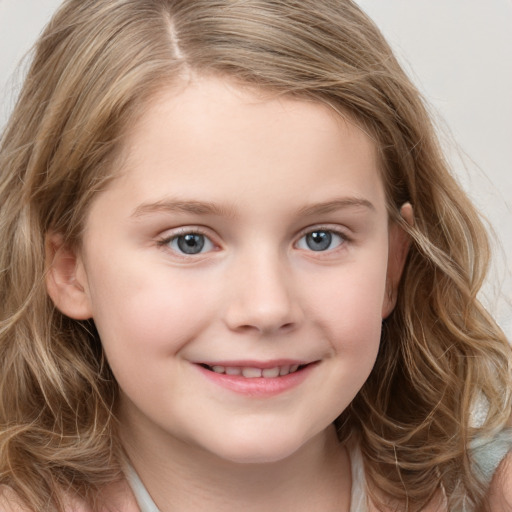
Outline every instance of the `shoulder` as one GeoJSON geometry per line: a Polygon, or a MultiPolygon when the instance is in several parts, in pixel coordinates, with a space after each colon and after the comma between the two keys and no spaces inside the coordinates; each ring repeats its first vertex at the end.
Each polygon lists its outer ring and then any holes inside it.
{"type": "Polygon", "coordinates": [[[19,498],[13,490],[9,487],[4,485],[0,485],[0,512],[32,512],[24,506],[19,498]]]}
{"type": "MultiPolygon", "coordinates": [[[[21,499],[18,494],[9,487],[5,485],[0,485],[0,512],[37,512],[26,505],[21,499]]],[[[63,495],[63,505],[66,512],[92,512],[92,510],[82,499],[68,495],[63,495]]]]}
{"type": "MultiPolygon", "coordinates": [[[[134,496],[126,481],[120,481],[107,486],[99,495],[100,510],[106,512],[140,512],[134,496]]],[[[0,485],[0,512],[35,512],[26,506],[15,492],[9,487],[5,485],[0,485]]],[[[67,512],[92,512],[91,507],[81,499],[69,495],[64,497],[64,507],[67,512]]]]}
{"type": "Polygon", "coordinates": [[[508,512],[512,511],[512,450],[501,462],[492,479],[488,493],[487,500],[487,508],[493,512],[508,512]]]}
{"type": "Polygon", "coordinates": [[[121,480],[111,484],[104,488],[98,497],[98,501],[101,505],[99,509],[103,512],[140,512],[136,499],[127,481],[125,480],[121,480]]]}

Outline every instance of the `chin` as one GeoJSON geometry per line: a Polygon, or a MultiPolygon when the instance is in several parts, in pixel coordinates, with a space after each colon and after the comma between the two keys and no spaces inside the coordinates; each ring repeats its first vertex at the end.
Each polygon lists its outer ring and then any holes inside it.
{"type": "Polygon", "coordinates": [[[300,440],[282,436],[277,436],[272,438],[268,436],[257,436],[252,438],[243,437],[237,438],[230,437],[221,444],[210,448],[210,451],[214,453],[219,457],[229,462],[241,464],[269,464],[278,462],[286,459],[301,450],[307,442],[300,440]]]}

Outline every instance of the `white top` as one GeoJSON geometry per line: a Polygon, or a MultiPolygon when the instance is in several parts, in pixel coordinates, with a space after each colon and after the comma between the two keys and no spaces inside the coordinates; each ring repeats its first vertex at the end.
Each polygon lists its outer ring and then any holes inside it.
{"type": "Polygon", "coordinates": [[[366,481],[363,460],[361,452],[357,443],[349,443],[348,450],[351,466],[352,486],[351,491],[350,512],[368,512],[368,503],[366,489],[366,481]]]}
{"type": "MultiPolygon", "coordinates": [[[[353,443],[348,448],[351,466],[352,483],[350,512],[368,512],[368,507],[366,489],[366,482],[362,457],[361,453],[357,445],[353,443]]],[[[160,512],[135,471],[130,465],[125,468],[125,474],[128,482],[134,494],[141,512],[160,512]]]]}
{"type": "Polygon", "coordinates": [[[125,475],[135,497],[141,512],[159,512],[159,510],[149,494],[135,471],[132,467],[127,465],[124,469],[125,475]]]}

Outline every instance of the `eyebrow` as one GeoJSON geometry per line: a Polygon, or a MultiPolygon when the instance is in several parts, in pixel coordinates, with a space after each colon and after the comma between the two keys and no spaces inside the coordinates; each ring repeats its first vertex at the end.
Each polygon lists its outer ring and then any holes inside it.
{"type": "MultiPolygon", "coordinates": [[[[166,199],[150,203],[146,203],[138,206],[130,216],[135,218],[154,213],[186,213],[200,215],[212,215],[224,217],[236,217],[235,212],[233,208],[215,203],[206,201],[166,199]]],[[[304,216],[310,216],[328,213],[349,208],[364,208],[375,212],[375,206],[367,199],[355,197],[343,197],[312,205],[303,207],[298,210],[298,214],[304,216]]]]}
{"type": "Polygon", "coordinates": [[[343,197],[301,208],[299,214],[306,216],[329,213],[340,210],[350,208],[357,208],[361,207],[372,211],[376,211],[375,206],[369,201],[367,199],[355,197],[343,197]]]}
{"type": "Polygon", "coordinates": [[[200,215],[212,215],[228,217],[234,217],[234,212],[232,209],[215,203],[209,202],[190,200],[178,200],[166,199],[159,201],[139,205],[130,216],[133,217],[139,217],[153,213],[188,213],[200,215]]]}

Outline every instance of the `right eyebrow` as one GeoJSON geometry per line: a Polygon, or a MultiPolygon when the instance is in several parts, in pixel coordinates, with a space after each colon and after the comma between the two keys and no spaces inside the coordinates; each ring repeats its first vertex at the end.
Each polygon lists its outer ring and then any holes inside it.
{"type": "Polygon", "coordinates": [[[232,208],[211,202],[198,201],[192,200],[183,201],[183,200],[165,199],[149,203],[144,203],[140,205],[132,212],[131,217],[137,218],[154,213],[188,213],[200,215],[211,215],[227,217],[234,217],[235,215],[232,208]]]}

